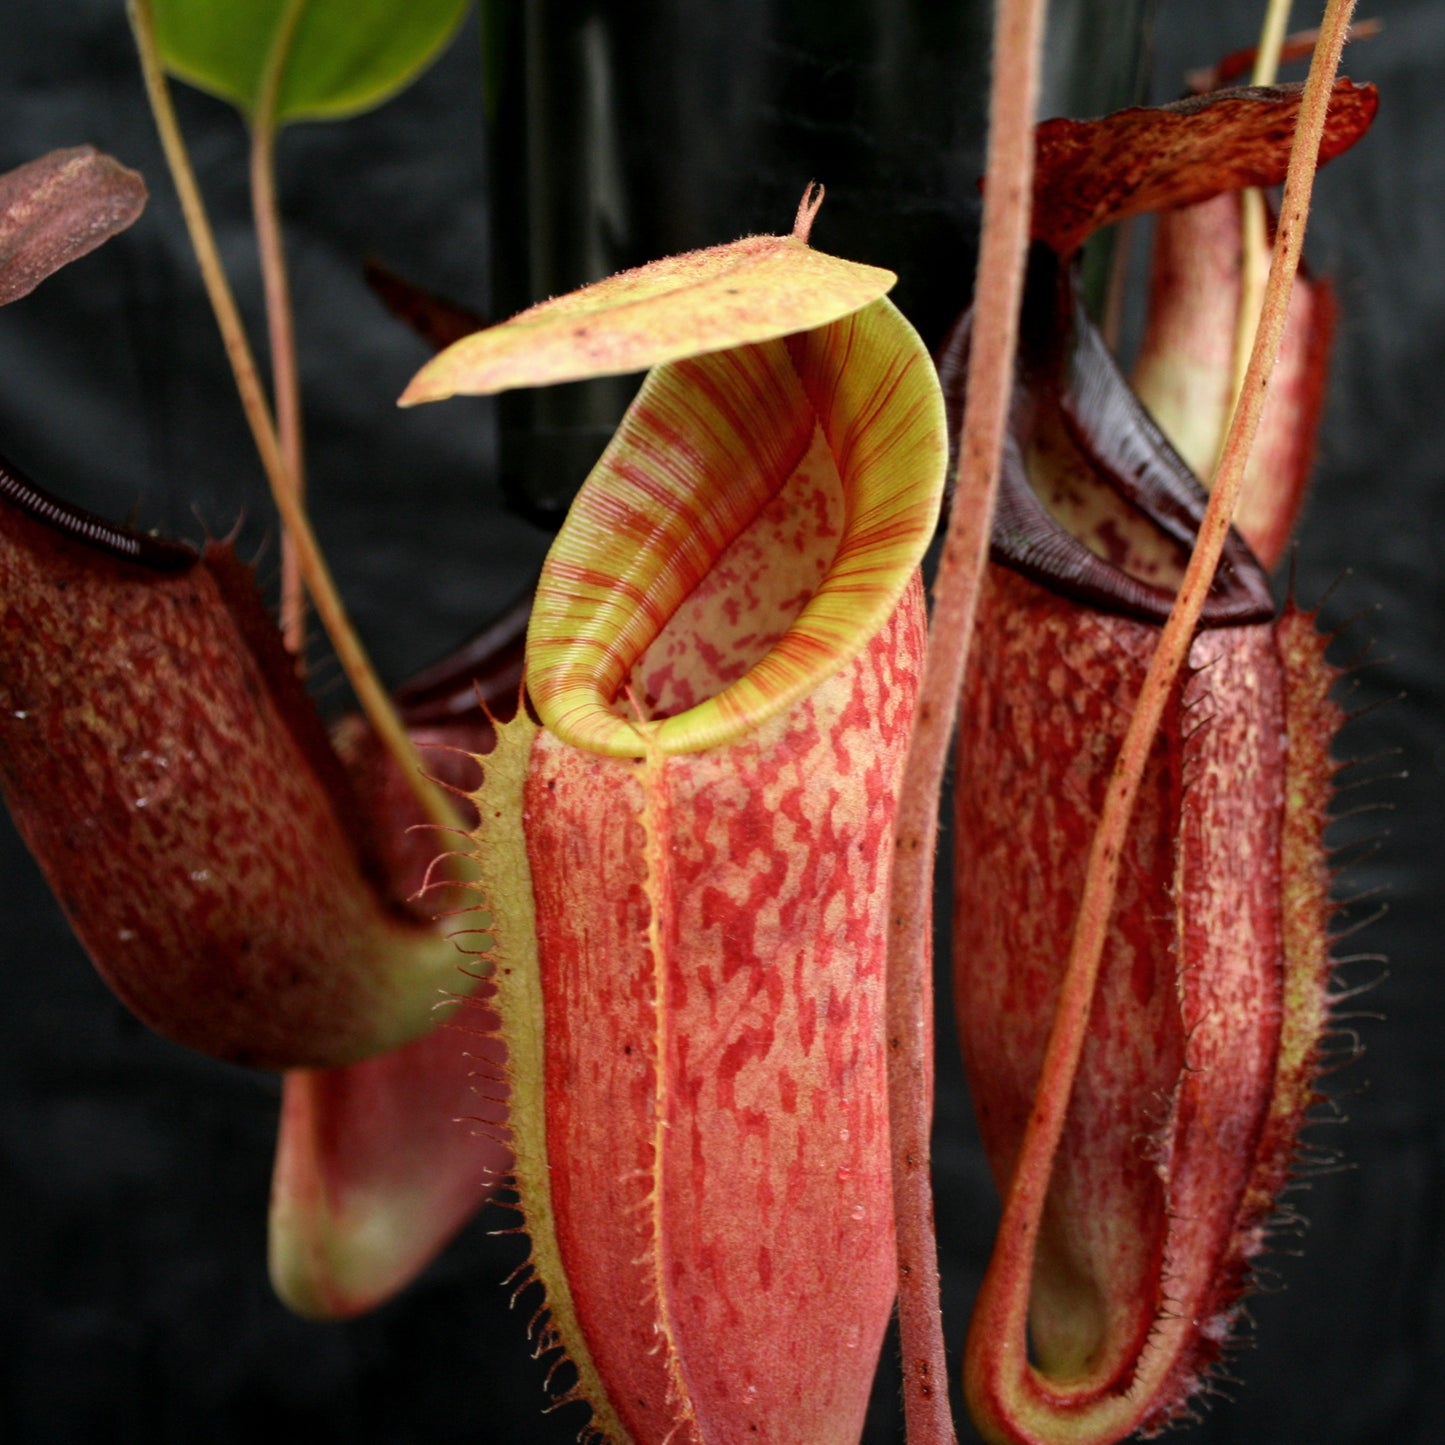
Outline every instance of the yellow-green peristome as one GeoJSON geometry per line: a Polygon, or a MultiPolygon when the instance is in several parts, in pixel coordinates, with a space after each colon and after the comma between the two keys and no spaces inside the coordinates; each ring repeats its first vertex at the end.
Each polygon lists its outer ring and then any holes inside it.
{"type": "Polygon", "coordinates": [[[887,620],[919,562],[936,525],[948,451],[943,406],[932,362],[913,328],[884,296],[893,275],[813,251],[796,237],[760,237],[656,263],[533,308],[509,322],[459,342],[417,374],[403,403],[654,367],[579,494],[543,567],[528,637],[527,688],[542,721],[558,738],[593,752],[622,756],[694,752],[732,740],[785,710],[853,657],[887,620]],[[655,722],[639,717],[628,689],[630,672],[708,571],[783,488],[817,437],[841,499],[836,541],[824,572],[779,635],[718,693],[655,722]]]}

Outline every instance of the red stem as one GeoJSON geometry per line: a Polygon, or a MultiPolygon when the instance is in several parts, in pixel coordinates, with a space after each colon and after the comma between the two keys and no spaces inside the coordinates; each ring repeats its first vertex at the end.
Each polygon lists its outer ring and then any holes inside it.
{"type": "Polygon", "coordinates": [[[934,612],[919,705],[904,776],[892,874],[888,998],[889,1090],[899,1277],[899,1314],[907,1436],[910,1445],[951,1445],[955,1438],[949,1407],[929,1166],[932,1101],[931,901],[940,792],[971,639],[978,592],[986,557],[1009,401],[1026,256],[1034,156],[1033,127],[1039,76],[1045,0],[998,0],[982,236],[975,290],[974,328],[961,439],[957,494],[934,588],[934,612]]]}

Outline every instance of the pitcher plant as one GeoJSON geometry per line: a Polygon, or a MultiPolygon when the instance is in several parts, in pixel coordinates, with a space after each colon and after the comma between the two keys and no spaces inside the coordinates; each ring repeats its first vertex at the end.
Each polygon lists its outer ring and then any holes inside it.
{"type": "MultiPolygon", "coordinates": [[[[1314,172],[1369,128],[1375,92],[1334,78],[1351,6],[1330,0],[1305,87],[1254,84],[1095,120],[1035,122],[1043,4],[1000,0],[977,298],[935,362],[888,295],[894,275],[811,247],[823,187],[809,185],[790,234],[751,237],[625,271],[448,344],[406,387],[404,406],[646,370],[639,392],[559,529],[531,598],[470,649],[388,698],[348,622],[307,519],[298,386],[271,164],[280,125],[374,105],[423,67],[458,23],[455,2],[354,17],[286,3],[230,33],[193,0],[131,0],[148,92],[286,537],[281,626],[227,540],[195,549],[89,515],[0,461],[0,788],[20,830],[102,976],[139,1017],[180,1044],[285,1076],[271,1215],[271,1277],[298,1313],[335,1318],[373,1308],[406,1284],[489,1195],[517,1213],[531,1245],[517,1288],[540,1287],[533,1327],[552,1402],[585,1401],[588,1437],[644,1445],[857,1441],[896,1302],[910,1445],[952,1440],[929,1191],[931,873],[942,771],[955,749],[952,990],[971,1091],[1005,1213],[968,1339],[963,1389],[984,1437],[1024,1445],[1115,1441],[1177,1421],[1207,1391],[1294,1168],[1330,1025],[1330,870],[1324,839],[1339,713],[1315,620],[1269,590],[1301,504],[1321,408],[1333,299],[1309,276],[1289,296],[1314,172]],[[230,99],[248,120],[267,297],[272,391],[260,383],[170,104],[168,72],[230,99]],[[1132,387],[1079,299],[1077,255],[1093,232],[1158,211],[1149,317],[1132,387]],[[300,672],[309,598],[355,688],[362,712],[327,732],[300,672]],[[921,567],[946,507],[931,626],[921,567]],[[1256,192],[1285,183],[1276,214],[1256,192]]],[[[145,204],[142,179],[94,151],[67,151],[0,177],[0,304],[126,227],[145,204]]],[[[1276,24],[1254,65],[1265,83],[1280,45],[1276,24]]]]}

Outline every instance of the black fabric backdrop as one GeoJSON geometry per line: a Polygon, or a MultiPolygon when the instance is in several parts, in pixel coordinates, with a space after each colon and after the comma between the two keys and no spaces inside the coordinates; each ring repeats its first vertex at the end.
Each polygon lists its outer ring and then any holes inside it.
{"type": "MultiPolygon", "coordinates": [[[[1371,665],[1346,688],[1354,707],[1391,699],[1349,727],[1347,753],[1385,756],[1350,804],[1387,802],[1393,810],[1341,823],[1341,840],[1385,833],[1381,849],[1345,874],[1348,892],[1382,891],[1390,910],[1357,943],[1392,966],[1361,1006],[1385,1017],[1359,1023],[1366,1056],[1331,1082],[1347,1124],[1319,1131],[1347,1164],[1298,1199],[1311,1224],[1300,1256],[1277,1259],[1279,1288],[1252,1300],[1256,1346],[1237,1359],[1238,1384],[1194,1435],[1203,1442],[1429,1445],[1445,1434],[1445,1067],[1436,1039],[1445,1017],[1445,974],[1439,963],[1445,669],[1445,409],[1438,391],[1444,342],[1445,12],[1432,0],[1378,0],[1385,33],[1349,57],[1349,72],[1382,85],[1382,115],[1370,139],[1321,177],[1309,253],[1338,285],[1344,316],[1316,487],[1299,543],[1297,589],[1347,628],[1341,656],[1371,647],[1371,665]]],[[[251,1441],[268,1434],[375,1441],[565,1441],[581,1424],[576,1408],[542,1418],[541,1374],[499,1287],[521,1248],[475,1224],[411,1292],[367,1321],[323,1327],[294,1320],[271,1298],[264,1274],[264,1214],[278,1090],[274,1079],[211,1063],[157,1039],[130,1018],[97,981],[8,822],[0,822],[0,1431],[13,1441],[251,1441]]],[[[493,426],[485,404],[461,402],[399,415],[390,403],[425,354],[364,292],[358,262],[374,252],[432,288],[480,306],[487,294],[486,150],[474,23],[438,67],[402,99],[358,122],[297,127],[281,143],[319,528],[358,623],[387,678],[399,680],[515,595],[545,540],[499,507],[493,426]]],[[[81,503],[191,537],[244,520],[241,542],[275,572],[268,507],[153,138],[118,0],[53,5],[11,0],[0,41],[0,168],[87,139],[145,171],[154,200],[136,230],[0,315],[0,446],[39,479],[81,503]]],[[[693,20],[634,36],[618,71],[686,94],[676,130],[629,137],[661,175],[676,154],[681,197],[657,227],[669,246],[710,244],[751,229],[784,229],[803,183],[816,173],[833,191],[814,236],[821,246],[904,270],[902,302],[933,341],[970,285],[984,47],[977,20],[899,1],[849,26],[813,5],[676,6],[693,20]],[[888,74],[861,122],[836,119],[852,77],[888,74]],[[762,116],[793,137],[771,151],[745,128],[762,116]],[[898,138],[897,152],[870,152],[870,132],[898,138]]],[[[950,1337],[956,1349],[988,1247],[994,1207],[947,1033],[942,1033],[936,1185],[950,1337]]],[[[243,134],[222,106],[188,93],[181,106],[238,286],[255,316],[256,275],[245,227],[243,134]]],[[[1251,41],[1258,5],[1161,0],[1154,72],[1161,97],[1183,71],[1251,41]]],[[[869,1442],[901,1440],[886,1358],[869,1442]]],[[[1088,32],[1108,5],[1062,7],[1059,27],[1088,32]]],[[[1054,94],[1086,95],[1089,66],[1055,69],[1054,94]]]]}

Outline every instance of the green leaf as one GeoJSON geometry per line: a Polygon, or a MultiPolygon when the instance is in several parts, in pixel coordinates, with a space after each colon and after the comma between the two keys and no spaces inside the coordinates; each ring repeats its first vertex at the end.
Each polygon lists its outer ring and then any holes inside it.
{"type": "Polygon", "coordinates": [[[284,47],[275,123],[301,119],[339,118],[373,108],[406,86],[439,54],[459,25],[469,0],[154,0],[158,40],[166,67],[178,78],[229,101],[250,116],[256,108],[268,57],[279,36],[284,47]],[[294,17],[295,29],[287,46],[284,33],[294,17]]]}

